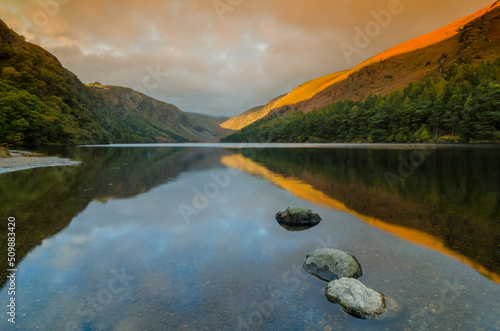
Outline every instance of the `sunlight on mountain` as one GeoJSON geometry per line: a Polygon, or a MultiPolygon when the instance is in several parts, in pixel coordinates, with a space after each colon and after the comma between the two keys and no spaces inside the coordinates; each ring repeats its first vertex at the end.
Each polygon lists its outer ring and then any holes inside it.
{"type": "Polygon", "coordinates": [[[500,1],[496,3],[465,17],[461,18],[446,26],[434,31],[403,43],[389,49],[363,62],[351,69],[327,75],[307,82],[295,88],[284,96],[274,100],[267,104],[264,108],[254,109],[232,118],[222,124],[222,127],[234,130],[238,130],[264,117],[276,109],[286,106],[291,106],[310,99],[318,93],[333,85],[341,82],[347,79],[350,75],[359,71],[364,68],[376,63],[381,62],[392,57],[414,51],[436,44],[452,37],[458,34],[464,25],[482,16],[493,9],[500,7],[500,1]]]}

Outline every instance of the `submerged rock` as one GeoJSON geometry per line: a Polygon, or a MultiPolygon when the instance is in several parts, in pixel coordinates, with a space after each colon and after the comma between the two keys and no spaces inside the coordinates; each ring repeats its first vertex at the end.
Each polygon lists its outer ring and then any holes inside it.
{"type": "Polygon", "coordinates": [[[386,311],[385,300],[383,294],[367,287],[358,280],[351,278],[342,278],[333,281],[328,284],[325,289],[325,296],[330,300],[340,305],[344,311],[350,314],[363,319],[370,318],[374,318],[386,311]]]}
{"type": "Polygon", "coordinates": [[[317,225],[321,221],[321,217],[313,211],[304,207],[289,207],[283,211],[278,212],[275,217],[279,224],[283,226],[283,225],[300,227],[311,227],[317,225]]]}
{"type": "Polygon", "coordinates": [[[302,266],[304,270],[324,280],[329,281],[339,279],[343,277],[358,278],[362,275],[362,270],[359,263],[355,257],[343,251],[331,248],[321,248],[308,254],[302,266]]]}

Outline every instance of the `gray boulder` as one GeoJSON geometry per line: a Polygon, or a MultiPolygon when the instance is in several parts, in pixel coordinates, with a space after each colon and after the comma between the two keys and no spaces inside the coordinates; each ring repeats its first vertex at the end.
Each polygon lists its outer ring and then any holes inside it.
{"type": "Polygon", "coordinates": [[[283,211],[278,212],[275,216],[276,220],[281,224],[296,226],[312,226],[316,225],[321,221],[321,217],[313,211],[304,207],[297,207],[289,207],[283,211]]]}
{"type": "Polygon", "coordinates": [[[351,278],[342,278],[333,281],[328,284],[325,289],[325,296],[331,301],[340,305],[344,311],[357,317],[365,319],[370,318],[374,318],[386,311],[385,299],[381,293],[367,287],[358,280],[351,278]]]}
{"type": "Polygon", "coordinates": [[[359,278],[362,274],[361,266],[355,257],[343,251],[331,248],[321,248],[308,254],[302,266],[304,270],[324,280],[329,281],[335,280],[344,277],[355,278],[359,278]]]}

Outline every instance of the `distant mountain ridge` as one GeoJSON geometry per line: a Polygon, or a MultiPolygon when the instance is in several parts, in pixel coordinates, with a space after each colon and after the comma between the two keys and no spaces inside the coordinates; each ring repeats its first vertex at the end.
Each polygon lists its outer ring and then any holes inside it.
{"type": "Polygon", "coordinates": [[[391,48],[363,62],[352,69],[324,76],[300,85],[288,93],[273,100],[263,107],[247,111],[221,124],[222,127],[234,130],[238,130],[260,119],[287,108],[293,110],[301,110],[306,113],[343,100],[361,101],[372,95],[385,95],[394,90],[405,86],[411,82],[417,81],[429,76],[439,76],[454,64],[473,63],[479,63],[495,59],[500,53],[500,31],[493,26],[498,26],[500,6],[500,0],[492,4],[472,14],[458,20],[444,27],[391,48]]]}
{"type": "MultiPolygon", "coordinates": [[[[162,135],[162,131],[169,132],[174,137],[181,141],[185,140],[189,141],[212,142],[217,141],[220,136],[228,131],[219,127],[219,124],[223,122],[225,118],[215,118],[207,115],[189,114],[182,111],[174,105],[157,100],[132,89],[118,86],[103,86],[98,83],[86,84],[103,98],[101,101],[107,110],[112,110],[115,116],[126,121],[132,118],[135,126],[142,128],[156,128],[158,136],[154,136],[157,142],[173,142],[162,135]]],[[[114,136],[120,136],[120,132],[115,132],[114,136]]],[[[105,123],[103,128],[108,129],[105,123]]]]}
{"type": "Polygon", "coordinates": [[[223,119],[206,116],[204,120],[198,116],[186,114],[175,106],[152,98],[131,89],[117,86],[104,86],[97,84],[84,85],[76,75],[63,67],[56,57],[41,47],[27,42],[0,20],[0,144],[21,145],[72,144],[138,143],[173,142],[208,142],[217,141],[220,136],[230,131],[218,126],[223,119]]]}
{"type": "Polygon", "coordinates": [[[224,136],[234,131],[233,130],[222,128],[221,124],[230,118],[226,116],[212,116],[204,114],[191,112],[183,112],[190,118],[190,122],[194,125],[193,129],[197,131],[203,141],[218,142],[220,137],[224,136]],[[204,138],[200,131],[204,131],[203,127],[208,132],[209,136],[204,138]]]}

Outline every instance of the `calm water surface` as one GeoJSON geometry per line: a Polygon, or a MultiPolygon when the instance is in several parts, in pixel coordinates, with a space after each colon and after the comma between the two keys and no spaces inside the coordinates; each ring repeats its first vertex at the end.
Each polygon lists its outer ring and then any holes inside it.
{"type": "MultiPolygon", "coordinates": [[[[500,147],[446,146],[442,147],[381,145],[298,148],[294,146],[258,146],[243,148],[216,145],[198,146],[144,146],[77,147],[44,150],[48,153],[82,160],[84,165],[75,167],[40,168],[0,175],[0,213],[5,222],[0,232],[3,243],[7,235],[7,216],[16,217],[17,266],[16,291],[16,325],[7,321],[8,286],[2,282],[0,329],[39,330],[451,330],[500,330],[500,147]],[[377,319],[361,320],[346,314],[322,294],[326,283],[304,272],[300,267],[306,254],[319,247],[332,247],[346,251],[358,258],[363,270],[360,282],[387,295],[394,303],[389,312],[377,319]],[[318,226],[302,231],[282,228],[274,219],[276,212],[292,205],[302,205],[317,211],[323,219],[318,226]]],[[[7,267],[4,262],[1,278],[6,279],[7,267]]]]}

